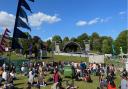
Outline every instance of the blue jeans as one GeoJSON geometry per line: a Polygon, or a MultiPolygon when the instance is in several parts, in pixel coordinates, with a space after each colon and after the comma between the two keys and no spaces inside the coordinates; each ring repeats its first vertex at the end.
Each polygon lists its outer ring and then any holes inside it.
{"type": "Polygon", "coordinates": [[[2,83],[3,79],[4,78],[0,77],[0,85],[2,83]]]}

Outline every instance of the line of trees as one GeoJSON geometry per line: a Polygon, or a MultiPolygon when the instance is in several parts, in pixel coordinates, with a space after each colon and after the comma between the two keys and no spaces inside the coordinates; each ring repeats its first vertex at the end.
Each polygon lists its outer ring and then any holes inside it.
{"type": "MultiPolygon", "coordinates": [[[[61,43],[60,46],[61,51],[62,49],[67,42],[71,41],[79,43],[83,49],[85,48],[84,43],[84,41],[86,41],[90,40],[90,48],[91,52],[101,53],[108,54],[113,54],[113,51],[115,51],[114,55],[115,54],[120,54],[120,47],[122,47],[122,49],[123,53],[127,53],[128,51],[128,30],[125,30],[123,31],[118,35],[116,39],[111,38],[113,37],[107,36],[100,36],[97,32],[91,33],[93,34],[89,36],[87,33],[84,33],[77,37],[71,37],[73,38],[65,37],[62,39],[61,36],[57,35],[53,36],[52,39],[53,40],[47,40],[46,42],[42,41],[40,37],[38,36],[31,37],[29,34],[27,34],[29,38],[30,39],[19,39],[19,41],[22,45],[23,49],[23,54],[29,54],[29,49],[31,44],[32,46],[32,51],[35,55],[35,57],[39,55],[38,54],[39,49],[42,49],[47,48],[47,49],[49,52],[53,50],[54,46],[54,42],[57,41],[55,42],[59,42],[61,43]]],[[[11,41],[10,44],[11,46],[11,41]]],[[[18,49],[17,51],[19,51],[18,49]]]]}
{"type": "Polygon", "coordinates": [[[48,46],[49,51],[51,48],[52,50],[52,48],[53,43],[51,42],[60,42],[61,44],[60,43],[60,48],[62,49],[64,45],[65,44],[70,41],[76,42],[80,44],[83,49],[85,48],[84,43],[83,41],[87,41],[90,40],[90,48],[92,52],[96,52],[100,53],[109,54],[111,53],[112,55],[113,53],[115,54],[119,54],[120,52],[120,47],[122,47],[123,53],[127,53],[128,49],[128,30],[125,30],[121,32],[116,39],[111,38],[113,37],[107,36],[101,36],[96,32],[92,33],[92,35],[90,36],[86,33],[84,33],[77,37],[71,37],[73,38],[64,37],[62,40],[61,36],[57,35],[53,36],[52,39],[53,40],[47,40],[47,42],[46,42],[48,46]],[[115,53],[114,52],[115,50],[115,53]]]}

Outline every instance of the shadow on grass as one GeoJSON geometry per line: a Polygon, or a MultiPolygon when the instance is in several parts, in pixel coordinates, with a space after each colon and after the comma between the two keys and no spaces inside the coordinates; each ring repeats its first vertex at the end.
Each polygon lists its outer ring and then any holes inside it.
{"type": "Polygon", "coordinates": [[[14,89],[23,89],[25,88],[20,88],[14,87],[14,89]]]}
{"type": "Polygon", "coordinates": [[[15,86],[17,86],[23,84],[25,83],[17,83],[15,84],[13,85],[15,86]]]}

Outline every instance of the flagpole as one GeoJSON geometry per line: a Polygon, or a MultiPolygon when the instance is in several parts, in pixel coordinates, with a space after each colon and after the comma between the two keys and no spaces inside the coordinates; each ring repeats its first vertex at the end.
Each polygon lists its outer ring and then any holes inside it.
{"type": "Polygon", "coordinates": [[[13,37],[15,36],[14,35],[17,27],[18,21],[19,12],[20,12],[21,0],[19,0],[18,3],[16,15],[15,21],[13,34],[12,41],[12,49],[13,47],[13,42],[17,39],[13,37]]]}
{"type": "MultiPolygon", "coordinates": [[[[12,40],[12,41],[11,45],[12,43],[11,48],[12,50],[13,47],[13,43],[16,38],[14,38],[15,31],[17,27],[18,18],[20,10],[21,2],[21,0],[19,0],[18,3],[16,15],[14,27],[13,35],[12,40]]],[[[9,64],[10,67],[10,60],[11,62],[10,56],[11,58],[11,52],[13,51],[11,50],[10,51],[9,64]]]]}
{"type": "Polygon", "coordinates": [[[18,4],[17,9],[16,15],[14,28],[13,36],[14,38],[14,34],[16,27],[17,29],[17,23],[20,10],[21,2],[21,0],[19,0],[18,4]]]}

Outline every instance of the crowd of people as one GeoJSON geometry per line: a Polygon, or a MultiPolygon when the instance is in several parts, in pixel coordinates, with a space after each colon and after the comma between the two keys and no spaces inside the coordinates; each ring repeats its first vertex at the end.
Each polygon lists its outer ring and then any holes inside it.
{"type": "MultiPolygon", "coordinates": [[[[119,89],[117,88],[124,89],[128,89],[128,77],[127,79],[128,74],[125,68],[121,73],[121,80],[120,85],[116,85],[115,83],[116,75],[116,70],[113,64],[109,65],[93,63],[88,63],[90,64],[83,62],[79,63],[69,62],[55,62],[51,63],[39,62],[29,62],[27,63],[23,62],[20,66],[19,64],[20,70],[20,72],[22,76],[27,76],[28,80],[27,84],[26,89],[30,89],[33,87],[40,89],[40,87],[47,87],[47,85],[53,84],[51,87],[51,89],[78,89],[79,86],[75,86],[74,83],[75,82],[69,83],[68,81],[64,80],[62,76],[60,75],[64,75],[64,69],[65,65],[67,65],[71,66],[72,71],[72,75],[71,79],[74,81],[82,81],[90,83],[93,83],[92,75],[97,76],[99,79],[99,85],[97,85],[97,89],[119,89]],[[66,88],[64,88],[62,82],[66,81],[66,88]],[[46,78],[47,77],[49,78],[46,78]]],[[[14,82],[17,78],[16,73],[17,75],[16,66],[15,68],[14,64],[8,65],[4,63],[0,68],[0,84],[1,88],[3,85],[3,89],[14,89],[14,82]],[[1,83],[4,82],[4,85],[1,83]]]]}
{"type": "Polygon", "coordinates": [[[2,83],[4,80],[4,84],[2,89],[14,89],[14,83],[12,82],[16,79],[16,75],[15,66],[14,65],[10,65],[10,66],[5,64],[4,62],[3,66],[0,66],[0,89],[2,87],[2,83]]]}

